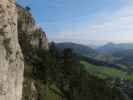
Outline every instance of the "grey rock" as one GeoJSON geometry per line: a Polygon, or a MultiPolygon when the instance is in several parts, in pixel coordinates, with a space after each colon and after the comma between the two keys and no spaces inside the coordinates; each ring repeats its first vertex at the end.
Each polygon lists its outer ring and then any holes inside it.
{"type": "Polygon", "coordinates": [[[24,66],[23,57],[18,41],[17,23],[17,19],[16,2],[15,0],[1,0],[0,3],[0,100],[21,100],[22,95],[22,91],[23,75],[24,66]]]}

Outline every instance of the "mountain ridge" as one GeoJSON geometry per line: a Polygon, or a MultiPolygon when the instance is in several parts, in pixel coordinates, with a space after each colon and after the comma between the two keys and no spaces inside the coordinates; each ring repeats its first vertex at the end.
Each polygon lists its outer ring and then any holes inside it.
{"type": "Polygon", "coordinates": [[[108,43],[103,46],[97,48],[98,53],[99,52],[106,53],[112,53],[118,51],[124,50],[133,49],[133,43],[121,43],[117,44],[113,43],[108,43]]]}

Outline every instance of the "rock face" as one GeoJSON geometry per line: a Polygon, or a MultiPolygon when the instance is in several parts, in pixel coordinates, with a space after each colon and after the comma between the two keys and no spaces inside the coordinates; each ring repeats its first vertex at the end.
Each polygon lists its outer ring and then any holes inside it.
{"type": "Polygon", "coordinates": [[[40,100],[42,99],[38,99],[40,94],[39,95],[39,90],[37,86],[38,86],[38,82],[35,81],[33,77],[33,68],[34,66],[32,64],[34,60],[32,59],[35,58],[36,58],[37,54],[36,50],[41,50],[39,49],[46,51],[48,50],[48,41],[46,35],[46,33],[37,25],[35,20],[32,15],[30,10],[28,10],[20,5],[18,4],[17,3],[18,22],[18,37],[19,41],[23,54],[25,63],[24,67],[25,72],[24,73],[23,96],[22,100],[40,100]]]}
{"type": "Polygon", "coordinates": [[[17,19],[16,4],[15,6],[16,1],[14,0],[0,0],[0,100],[21,100],[22,94],[22,89],[23,75],[23,71],[24,67],[23,58],[20,47],[18,42],[17,25],[17,19]]]}
{"type": "Polygon", "coordinates": [[[47,38],[45,33],[36,23],[33,17],[32,16],[31,12],[25,8],[21,7],[23,6],[17,5],[18,21],[18,31],[20,44],[23,51],[23,53],[25,53],[29,52],[29,49],[35,48],[39,49],[38,48],[48,49],[48,43],[47,38]]]}

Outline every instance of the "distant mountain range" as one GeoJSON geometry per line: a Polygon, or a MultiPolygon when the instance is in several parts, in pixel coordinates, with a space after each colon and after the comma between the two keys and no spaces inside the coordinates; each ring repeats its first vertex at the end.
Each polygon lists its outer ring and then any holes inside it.
{"type": "Polygon", "coordinates": [[[127,49],[129,50],[125,50],[117,51],[113,53],[112,54],[113,58],[114,57],[120,58],[116,61],[120,63],[121,63],[130,67],[130,69],[132,69],[133,71],[133,66],[132,68],[133,64],[133,49],[127,49]]]}
{"type": "MultiPolygon", "coordinates": [[[[130,69],[132,65],[133,66],[133,43],[125,43],[117,44],[109,43],[105,45],[96,49],[97,52],[106,54],[110,55],[116,59],[114,60],[115,62],[124,64],[128,66],[130,66],[130,69]]],[[[131,68],[133,69],[133,67],[131,68]]]]}
{"type": "Polygon", "coordinates": [[[123,50],[121,51],[125,50],[129,50],[133,49],[133,43],[124,43],[116,44],[112,43],[108,43],[103,46],[97,48],[97,51],[103,53],[108,53],[106,54],[110,53],[108,54],[116,52],[123,50]]]}
{"type": "Polygon", "coordinates": [[[86,56],[87,52],[88,54],[93,53],[97,53],[95,54],[100,53],[104,53],[111,54],[116,52],[123,51],[123,52],[129,50],[130,52],[133,48],[133,43],[119,43],[121,44],[110,43],[104,44],[106,45],[95,47],[97,46],[93,47],[95,46],[92,47],[90,44],[89,46],[81,44],[69,42],[65,42],[63,43],[58,43],[56,44],[58,48],[59,47],[61,49],[67,48],[71,48],[75,51],[79,53],[84,53],[86,56]]]}
{"type": "Polygon", "coordinates": [[[65,42],[63,43],[57,43],[56,45],[58,49],[59,47],[59,50],[62,50],[66,48],[70,48],[74,50],[75,53],[79,55],[79,54],[83,56],[95,59],[100,61],[104,61],[110,63],[119,64],[123,64],[131,67],[132,65],[133,67],[133,43],[122,43],[120,44],[108,43],[103,46],[99,47],[95,49],[85,45],[74,43],[69,42],[65,42]]]}
{"type": "Polygon", "coordinates": [[[65,43],[57,43],[56,46],[58,49],[62,51],[63,50],[66,48],[70,48],[77,54],[79,54],[85,56],[93,57],[99,54],[98,53],[95,49],[94,49],[88,46],[75,43],[67,42],[63,42],[65,43]]]}

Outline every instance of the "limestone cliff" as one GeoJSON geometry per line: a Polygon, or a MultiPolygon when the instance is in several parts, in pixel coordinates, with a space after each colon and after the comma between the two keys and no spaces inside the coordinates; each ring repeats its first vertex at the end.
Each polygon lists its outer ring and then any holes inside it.
{"type": "Polygon", "coordinates": [[[41,50],[47,51],[48,49],[48,41],[46,35],[46,33],[39,27],[38,26],[30,11],[20,5],[17,4],[18,22],[18,37],[19,41],[24,57],[25,64],[24,66],[25,70],[24,75],[23,96],[22,100],[37,100],[39,93],[37,89],[37,87],[36,82],[37,84],[39,83],[35,81],[32,76],[33,66],[34,65],[30,64],[37,61],[33,61],[34,56],[36,59],[36,50],[43,49],[41,50]]]}
{"type": "Polygon", "coordinates": [[[15,6],[16,1],[14,0],[0,0],[0,100],[21,100],[22,92],[23,73],[24,65],[23,61],[23,57],[21,51],[18,41],[17,26],[17,17],[16,4],[15,6]]]}
{"type": "Polygon", "coordinates": [[[48,43],[47,38],[45,33],[36,23],[30,11],[29,11],[25,8],[19,5],[17,5],[18,19],[18,33],[20,44],[22,48],[22,49],[24,52],[28,52],[29,46],[30,44],[30,48],[39,48],[48,49],[48,43]]]}

